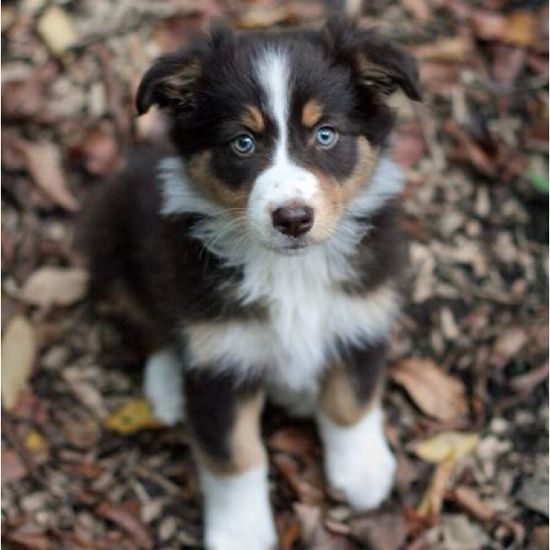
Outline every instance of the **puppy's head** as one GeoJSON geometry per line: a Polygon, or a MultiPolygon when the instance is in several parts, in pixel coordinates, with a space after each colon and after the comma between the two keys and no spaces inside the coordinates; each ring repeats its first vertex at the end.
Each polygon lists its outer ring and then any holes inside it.
{"type": "Polygon", "coordinates": [[[348,205],[361,188],[369,185],[369,177],[377,163],[378,154],[393,126],[393,115],[386,103],[388,95],[399,88],[410,98],[420,100],[416,67],[413,58],[373,30],[360,30],[348,21],[332,19],[319,31],[256,33],[236,33],[225,27],[215,28],[184,50],[159,58],[144,77],[137,94],[137,108],[141,115],[154,103],[168,112],[174,145],[183,158],[187,174],[196,190],[208,201],[224,208],[252,236],[270,249],[287,252],[325,241],[333,235],[348,205]]]}

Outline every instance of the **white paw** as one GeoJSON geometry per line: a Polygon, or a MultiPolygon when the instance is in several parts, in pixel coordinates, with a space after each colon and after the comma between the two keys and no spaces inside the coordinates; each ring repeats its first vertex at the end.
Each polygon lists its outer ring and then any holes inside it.
{"type": "Polygon", "coordinates": [[[325,470],[329,484],[335,489],[341,491],[350,505],[357,510],[367,510],[377,507],[391,493],[396,467],[396,461],[384,437],[381,410],[377,408],[371,411],[356,424],[349,427],[338,426],[320,412],[319,417],[319,425],[325,448],[325,470]]]}
{"type": "Polygon", "coordinates": [[[274,550],[277,546],[277,537],[270,508],[266,466],[264,465],[244,473],[223,477],[217,477],[210,474],[203,469],[201,473],[201,484],[204,495],[205,537],[205,546],[207,550],[274,550]]]}
{"type": "Polygon", "coordinates": [[[157,352],[150,356],[146,363],[144,375],[144,392],[152,407],[154,417],[168,426],[174,425],[179,421],[183,420],[184,414],[183,381],[182,364],[173,350],[167,348],[157,352]]]}

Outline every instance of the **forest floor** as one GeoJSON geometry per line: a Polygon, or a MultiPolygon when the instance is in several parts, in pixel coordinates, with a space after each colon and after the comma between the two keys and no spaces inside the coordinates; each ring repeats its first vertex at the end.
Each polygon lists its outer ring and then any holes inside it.
{"type": "MultiPolygon", "coordinates": [[[[388,434],[400,463],[393,498],[378,511],[356,515],[324,487],[318,441],[312,423],[293,421],[274,409],[266,413],[264,429],[270,457],[270,479],[282,549],[469,550],[548,549],[548,6],[546,2],[493,0],[372,0],[360,14],[360,25],[376,24],[397,37],[419,58],[424,104],[398,103],[400,122],[392,155],[407,173],[403,204],[413,266],[413,292],[392,343],[386,403],[388,434]]],[[[154,56],[180,46],[212,16],[223,15],[241,28],[320,24],[329,8],[317,2],[248,2],[243,0],[73,1],[26,0],[2,3],[2,187],[2,539],[6,549],[171,549],[201,547],[200,499],[184,426],[168,429],[154,424],[142,399],[140,366],[144,358],[140,345],[105,318],[86,300],[87,277],[71,244],[76,215],[87,194],[120,164],[127,146],[158,131],[155,115],[136,118],[132,99],[141,76],[154,56]]]]}

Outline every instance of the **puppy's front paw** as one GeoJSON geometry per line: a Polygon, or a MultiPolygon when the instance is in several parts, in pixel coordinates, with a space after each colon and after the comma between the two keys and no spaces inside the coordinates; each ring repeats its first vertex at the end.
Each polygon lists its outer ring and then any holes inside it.
{"type": "Polygon", "coordinates": [[[358,446],[354,455],[349,454],[337,457],[333,460],[328,460],[326,464],[326,474],[330,485],[343,493],[348,503],[356,510],[368,510],[379,506],[391,492],[396,466],[396,461],[386,443],[369,447],[358,446]]]}
{"type": "Polygon", "coordinates": [[[378,408],[369,413],[355,425],[347,427],[339,426],[323,415],[319,419],[320,428],[325,447],[325,470],[327,479],[330,486],[341,492],[352,507],[357,510],[367,510],[377,507],[391,493],[396,467],[396,461],[384,437],[382,426],[382,414],[378,408]]]}
{"type": "Polygon", "coordinates": [[[201,482],[205,500],[205,545],[208,550],[274,550],[277,546],[277,537],[270,507],[266,464],[245,473],[222,477],[216,477],[202,469],[201,476],[201,482]]]}

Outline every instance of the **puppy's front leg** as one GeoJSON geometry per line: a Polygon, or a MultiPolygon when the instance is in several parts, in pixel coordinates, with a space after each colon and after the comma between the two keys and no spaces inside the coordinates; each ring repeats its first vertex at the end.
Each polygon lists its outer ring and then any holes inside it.
{"type": "Polygon", "coordinates": [[[210,372],[207,367],[192,369],[186,376],[187,411],[194,444],[204,502],[205,545],[208,550],[272,550],[276,545],[276,537],[269,500],[266,454],[260,439],[259,420],[263,402],[263,396],[257,384],[238,384],[231,375],[210,372]]]}
{"type": "Polygon", "coordinates": [[[351,506],[359,510],[366,510],[378,506],[391,491],[395,469],[395,460],[386,441],[383,431],[383,418],[379,397],[385,345],[380,344],[364,348],[347,348],[342,355],[342,362],[334,365],[327,370],[320,395],[317,416],[320,433],[323,442],[326,475],[331,486],[342,492],[351,506]]]}

